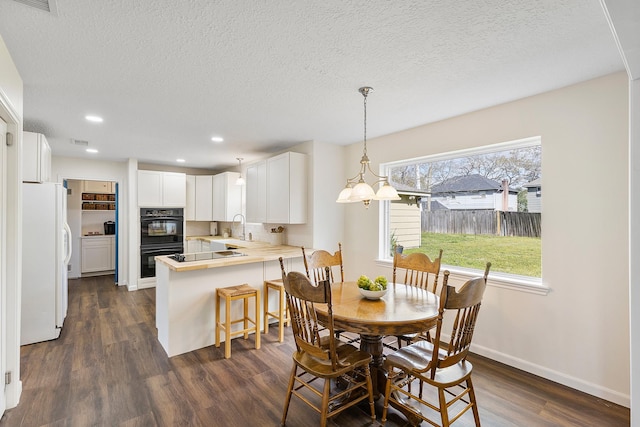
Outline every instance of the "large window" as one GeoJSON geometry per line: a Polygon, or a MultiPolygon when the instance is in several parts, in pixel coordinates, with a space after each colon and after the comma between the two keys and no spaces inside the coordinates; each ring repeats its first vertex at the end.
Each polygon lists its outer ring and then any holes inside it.
{"type": "Polygon", "coordinates": [[[396,162],[383,165],[392,182],[401,195],[402,200],[386,204],[382,226],[384,237],[381,249],[381,258],[390,260],[395,249],[404,253],[423,252],[433,258],[443,249],[443,265],[464,270],[483,270],[487,261],[492,263],[491,272],[517,277],[541,278],[541,213],[542,209],[541,162],[541,141],[539,136],[522,140],[396,162]]]}

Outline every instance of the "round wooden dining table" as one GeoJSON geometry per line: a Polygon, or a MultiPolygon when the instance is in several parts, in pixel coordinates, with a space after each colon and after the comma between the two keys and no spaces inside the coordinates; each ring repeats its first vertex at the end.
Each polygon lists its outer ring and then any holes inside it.
{"type": "MultiPolygon", "coordinates": [[[[383,336],[388,335],[401,335],[426,331],[436,326],[438,311],[439,298],[434,294],[423,289],[408,285],[389,283],[387,287],[387,293],[378,300],[369,300],[360,294],[357,282],[336,282],[331,285],[332,293],[332,307],[335,330],[342,330],[360,334],[360,349],[366,351],[372,355],[371,369],[375,397],[384,391],[384,385],[386,381],[386,373],[383,368],[383,336]]],[[[327,305],[316,305],[316,311],[320,321],[326,321],[328,313],[327,305]]]]}

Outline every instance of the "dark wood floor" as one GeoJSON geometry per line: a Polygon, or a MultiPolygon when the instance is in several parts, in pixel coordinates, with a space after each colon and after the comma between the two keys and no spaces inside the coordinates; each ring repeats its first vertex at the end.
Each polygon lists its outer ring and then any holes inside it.
{"type": "MultiPolygon", "coordinates": [[[[155,320],[155,289],[132,292],[114,286],[112,275],[70,281],[69,311],[60,339],[21,347],[23,392],[20,405],[6,412],[0,423],[3,427],[30,426],[275,426],[279,425],[293,348],[290,330],[284,343],[277,343],[277,328],[271,328],[268,335],[263,337],[261,350],[253,350],[253,340],[233,339],[231,360],[224,360],[222,348],[210,347],[169,359],[156,339],[155,320]]],[[[486,426],[627,426],[631,423],[628,409],[478,356],[473,356],[474,378],[482,423],[486,426]]],[[[295,398],[290,407],[287,426],[318,426],[319,416],[295,398]]],[[[353,408],[330,420],[329,426],[357,426],[374,425],[364,412],[364,408],[353,408]]],[[[408,425],[401,416],[395,412],[390,415],[386,425],[393,427],[408,425]]],[[[471,414],[467,414],[456,424],[462,427],[473,425],[471,414]]],[[[381,408],[379,401],[375,407],[380,420],[381,408]]]]}

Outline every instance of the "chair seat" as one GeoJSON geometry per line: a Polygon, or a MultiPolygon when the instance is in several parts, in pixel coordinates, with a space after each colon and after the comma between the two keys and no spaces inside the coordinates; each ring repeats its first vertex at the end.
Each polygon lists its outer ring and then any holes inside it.
{"type": "Polygon", "coordinates": [[[242,285],[231,286],[222,288],[218,288],[217,290],[220,296],[227,297],[236,297],[244,295],[248,295],[256,293],[256,288],[251,287],[247,284],[240,284],[242,285]]]}
{"type": "MultiPolygon", "coordinates": [[[[440,368],[436,369],[435,377],[431,379],[429,370],[425,371],[432,357],[433,349],[433,344],[426,341],[420,341],[405,347],[394,353],[387,355],[387,363],[409,372],[413,375],[426,382],[433,384],[439,384],[445,386],[448,384],[457,384],[472,373],[473,366],[469,361],[465,360],[444,368],[440,368]]],[[[439,359],[444,359],[447,354],[445,350],[439,350],[439,359]]]]}
{"type": "Polygon", "coordinates": [[[293,358],[296,363],[301,366],[304,370],[317,377],[324,378],[334,378],[342,375],[350,371],[359,366],[368,365],[371,361],[372,357],[369,353],[362,351],[351,345],[346,344],[340,346],[336,349],[337,361],[339,365],[335,371],[332,366],[331,360],[320,360],[303,351],[297,351],[293,354],[293,358]]]}
{"type": "MultiPolygon", "coordinates": [[[[433,350],[433,344],[428,341],[418,341],[412,344],[387,355],[387,363],[392,364],[406,371],[424,371],[428,366],[432,358],[433,350]]],[[[439,349],[439,359],[444,359],[447,355],[446,349],[439,349]]]]}

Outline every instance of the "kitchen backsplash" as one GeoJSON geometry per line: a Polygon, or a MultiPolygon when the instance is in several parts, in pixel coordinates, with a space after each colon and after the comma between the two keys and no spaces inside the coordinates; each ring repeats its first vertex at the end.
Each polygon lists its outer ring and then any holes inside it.
{"type": "Polygon", "coordinates": [[[201,221],[186,221],[186,225],[185,236],[204,236],[209,235],[209,222],[201,221]]]}

